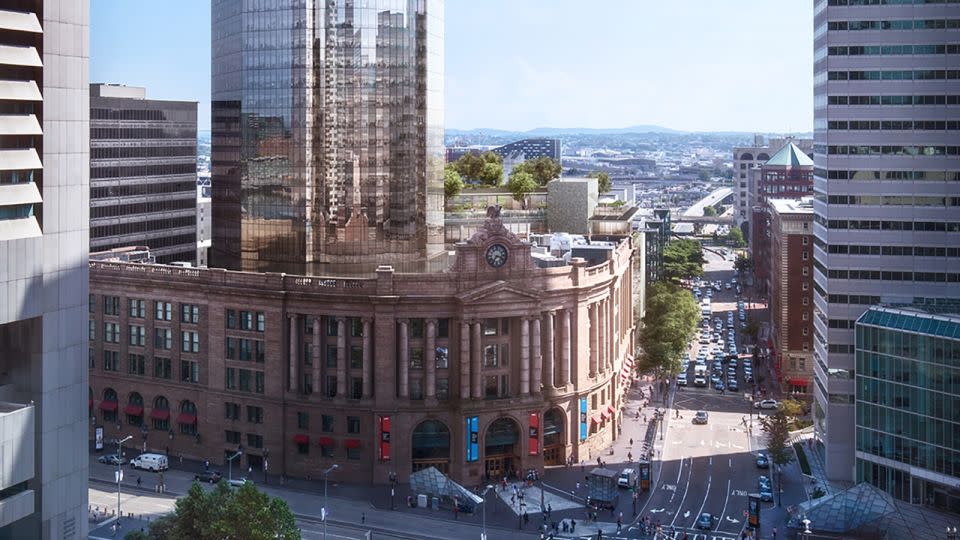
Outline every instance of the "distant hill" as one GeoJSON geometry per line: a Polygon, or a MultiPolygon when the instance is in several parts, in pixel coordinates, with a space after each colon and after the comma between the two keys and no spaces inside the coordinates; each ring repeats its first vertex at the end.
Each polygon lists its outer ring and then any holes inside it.
{"type": "Polygon", "coordinates": [[[550,136],[582,134],[599,135],[633,133],[670,133],[677,134],[685,132],[654,125],[637,125],[623,128],[565,128],[541,127],[526,131],[515,131],[486,128],[479,128],[464,130],[449,128],[445,130],[447,135],[477,135],[481,134],[491,136],[545,137],[550,136]]]}

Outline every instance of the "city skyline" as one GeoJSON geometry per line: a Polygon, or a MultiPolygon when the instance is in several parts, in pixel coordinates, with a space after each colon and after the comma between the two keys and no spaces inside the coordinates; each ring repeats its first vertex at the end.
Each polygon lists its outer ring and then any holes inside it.
{"type": "MultiPolygon", "coordinates": [[[[541,127],[590,128],[621,128],[636,125],[655,125],[684,131],[732,131],[778,133],[812,131],[812,6],[805,2],[742,0],[736,6],[698,5],[688,1],[654,5],[624,2],[586,13],[571,1],[550,4],[550,13],[544,13],[543,2],[507,6],[503,0],[494,0],[478,8],[459,3],[446,6],[446,129],[484,128],[524,131],[541,127]],[[610,25],[602,30],[603,40],[572,39],[583,28],[601,28],[601,23],[610,25]],[[613,18],[604,14],[619,10],[623,16],[613,18]],[[779,26],[765,23],[770,20],[786,21],[779,26]],[[777,92],[770,92],[771,81],[775,81],[777,92]],[[590,106],[569,107],[571,103],[590,106]]],[[[91,81],[149,87],[155,99],[198,100],[198,130],[210,130],[210,10],[208,4],[180,1],[149,5],[108,0],[95,0],[91,5],[91,81]],[[129,25],[129,20],[152,20],[154,25],[129,25]],[[178,39],[170,39],[170,28],[178,28],[178,39]],[[98,32],[97,27],[109,27],[110,32],[98,32]]]]}

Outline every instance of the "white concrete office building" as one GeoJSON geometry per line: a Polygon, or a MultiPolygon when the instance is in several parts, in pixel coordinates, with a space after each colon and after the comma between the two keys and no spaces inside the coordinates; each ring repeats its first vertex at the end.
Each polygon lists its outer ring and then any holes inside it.
{"type": "Polygon", "coordinates": [[[0,5],[0,444],[0,538],[69,540],[87,538],[88,416],[82,400],[88,395],[87,339],[89,175],[88,0],[8,0],[0,5]]]}
{"type": "Polygon", "coordinates": [[[854,480],[855,374],[854,322],[871,305],[881,303],[941,304],[947,299],[960,297],[960,120],[960,1],[867,2],[850,0],[814,0],[814,214],[814,332],[815,384],[814,417],[817,438],[822,441],[828,477],[846,482],[854,480]]]}

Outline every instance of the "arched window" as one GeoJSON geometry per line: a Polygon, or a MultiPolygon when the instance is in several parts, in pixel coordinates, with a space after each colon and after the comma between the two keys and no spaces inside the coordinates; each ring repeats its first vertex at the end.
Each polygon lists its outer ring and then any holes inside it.
{"type": "Polygon", "coordinates": [[[754,159],[752,154],[750,153],[743,153],[740,157],[741,160],[752,160],[754,159]]]}
{"type": "Polygon", "coordinates": [[[127,417],[128,424],[136,426],[142,425],[144,408],[142,396],[136,392],[132,392],[128,399],[128,403],[124,410],[127,417]]]}
{"type": "Polygon", "coordinates": [[[103,400],[100,404],[100,409],[102,412],[102,418],[105,423],[112,423],[117,421],[118,409],[118,397],[116,391],[111,388],[104,389],[103,400]]]}
{"type": "Polygon", "coordinates": [[[443,422],[436,420],[427,420],[420,423],[414,430],[412,436],[412,472],[416,472],[422,469],[432,466],[444,473],[449,471],[450,451],[450,431],[443,422]]]}
{"type": "Polygon", "coordinates": [[[196,435],[197,431],[197,409],[195,404],[188,400],[184,400],[180,406],[180,412],[177,418],[181,433],[191,435],[196,435]]]}
{"type": "Polygon", "coordinates": [[[163,396],[158,396],[154,399],[153,408],[150,414],[154,430],[169,431],[169,420],[170,416],[169,405],[169,401],[163,396]]]}
{"type": "Polygon", "coordinates": [[[766,162],[770,159],[769,155],[765,153],[761,153],[757,155],[757,160],[766,162]]]}

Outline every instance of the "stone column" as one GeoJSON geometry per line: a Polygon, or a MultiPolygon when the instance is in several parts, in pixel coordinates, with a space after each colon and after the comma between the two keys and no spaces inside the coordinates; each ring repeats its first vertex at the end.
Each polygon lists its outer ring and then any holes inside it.
{"type": "Polygon", "coordinates": [[[607,367],[607,337],[608,327],[606,301],[602,300],[596,303],[598,324],[597,345],[597,359],[598,371],[606,371],[607,367]]]}
{"type": "Polygon", "coordinates": [[[313,331],[312,342],[313,349],[312,354],[312,371],[313,393],[321,393],[321,364],[322,360],[321,351],[321,335],[322,329],[320,316],[314,316],[312,327],[313,331]]]}
{"type": "Polygon", "coordinates": [[[345,321],[343,317],[337,317],[337,365],[336,369],[337,377],[337,397],[343,399],[347,397],[347,383],[346,334],[345,321]]]}
{"type": "Polygon", "coordinates": [[[398,386],[400,398],[407,398],[409,394],[409,352],[408,329],[408,319],[399,319],[399,347],[400,351],[399,362],[399,382],[398,386]]]}
{"type": "Polygon", "coordinates": [[[436,393],[436,331],[437,321],[429,318],[426,322],[426,338],[424,355],[425,369],[425,396],[428,400],[434,398],[436,393]]]}
{"type": "Polygon", "coordinates": [[[471,355],[472,367],[471,371],[472,381],[472,397],[475,399],[482,399],[482,365],[483,361],[482,356],[481,342],[482,322],[474,322],[472,325],[471,348],[471,355]]]}
{"type": "Polygon", "coordinates": [[[528,395],[530,386],[530,334],[529,330],[530,322],[528,318],[522,316],[521,321],[520,356],[520,384],[519,395],[523,396],[528,395]]]}
{"type": "Polygon", "coordinates": [[[299,387],[298,380],[298,318],[296,314],[288,314],[289,328],[289,355],[288,359],[289,369],[289,390],[297,391],[299,387]]]}
{"type": "Polygon", "coordinates": [[[532,319],[531,323],[532,333],[530,344],[531,344],[532,375],[530,385],[530,393],[537,394],[541,393],[542,377],[541,337],[541,322],[539,317],[532,319]]]}
{"type": "Polygon", "coordinates": [[[542,382],[543,387],[548,390],[554,388],[555,379],[554,375],[555,365],[555,359],[554,312],[544,312],[544,319],[543,361],[542,382]]]}
{"type": "Polygon", "coordinates": [[[560,381],[560,385],[566,385],[570,383],[572,338],[571,331],[571,316],[569,308],[561,311],[561,329],[562,333],[561,342],[561,352],[560,381]]]}
{"type": "Polygon", "coordinates": [[[363,398],[367,399],[371,397],[373,388],[372,383],[372,322],[370,318],[363,318],[363,341],[362,364],[362,383],[363,387],[362,394],[363,398]]]}
{"type": "Polygon", "coordinates": [[[598,352],[598,337],[599,333],[598,324],[598,314],[597,303],[589,305],[588,309],[589,317],[589,376],[594,377],[597,373],[599,355],[598,352]]]}
{"type": "Polygon", "coordinates": [[[471,375],[470,328],[470,324],[462,320],[460,327],[460,399],[463,400],[469,399],[471,394],[471,375]]]}

